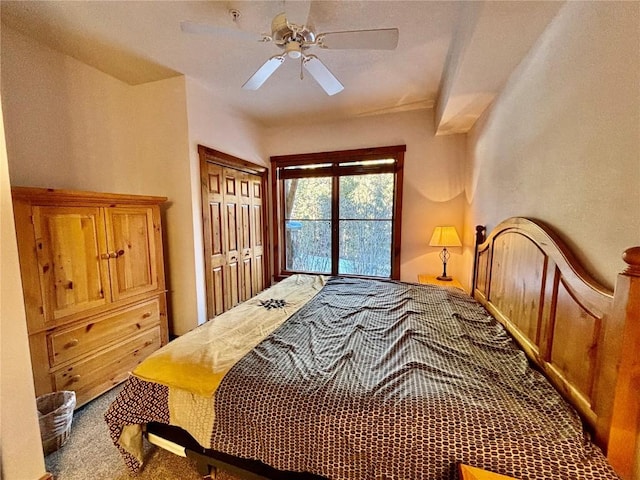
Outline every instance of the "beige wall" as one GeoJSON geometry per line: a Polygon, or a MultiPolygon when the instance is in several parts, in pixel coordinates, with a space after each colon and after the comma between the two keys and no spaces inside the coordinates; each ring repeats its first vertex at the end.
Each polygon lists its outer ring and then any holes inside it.
{"type": "Polygon", "coordinates": [[[0,251],[0,334],[0,443],[0,478],[7,480],[36,480],[46,474],[36,411],[35,392],[31,377],[31,368],[22,289],[19,280],[20,273],[17,255],[17,248],[11,200],[4,130],[1,112],[0,113],[0,251]]]}
{"type": "Polygon", "coordinates": [[[197,146],[200,144],[260,165],[267,165],[261,143],[261,130],[259,126],[243,117],[240,113],[229,108],[209,90],[195,80],[187,78],[186,98],[188,113],[188,133],[190,180],[191,187],[190,198],[192,209],[190,217],[183,220],[190,223],[192,235],[193,259],[190,263],[194,271],[192,293],[195,297],[196,314],[175,324],[175,333],[182,334],[207,320],[206,311],[206,294],[204,265],[199,160],[197,146]]]}
{"type": "MultiPolygon", "coordinates": [[[[189,156],[187,107],[185,102],[186,82],[183,76],[131,87],[132,92],[131,125],[136,137],[132,149],[129,153],[130,163],[138,169],[136,176],[138,184],[129,191],[135,193],[145,191],[167,197],[168,201],[162,206],[163,216],[163,244],[165,256],[165,274],[168,292],[170,332],[184,333],[181,329],[183,323],[196,323],[195,269],[193,259],[192,207],[189,156]]],[[[116,170],[120,167],[114,164],[116,170]]]]}
{"type": "MultiPolygon", "coordinates": [[[[475,224],[485,224],[491,229],[501,220],[513,215],[535,217],[548,223],[568,242],[591,273],[608,287],[613,287],[616,274],[624,268],[620,256],[625,248],[640,244],[640,113],[639,2],[567,2],[528,56],[514,73],[494,105],[469,135],[466,189],[466,244],[473,245],[470,235],[475,224]]],[[[464,255],[470,268],[471,255],[464,255]]]]}
{"type": "Polygon", "coordinates": [[[137,177],[131,151],[134,140],[130,119],[131,89],[125,84],[94,69],[32,41],[3,25],[1,30],[2,54],[1,58],[3,94],[2,101],[4,111],[11,184],[15,185],[127,192],[137,177]]]}
{"type": "MultiPolygon", "coordinates": [[[[311,125],[279,125],[269,128],[266,133],[265,146],[270,155],[294,154],[406,144],[404,179],[401,267],[401,280],[416,282],[418,273],[441,274],[442,264],[438,256],[440,249],[427,246],[436,225],[454,225],[462,237],[464,202],[464,185],[463,166],[465,151],[465,137],[461,135],[434,136],[433,110],[417,110],[408,112],[366,117],[340,122],[328,122],[311,125]]],[[[462,273],[461,248],[452,248],[447,272],[458,278],[462,273]]]]}
{"type": "Polygon", "coordinates": [[[224,105],[225,101],[219,98],[210,90],[196,80],[187,77],[187,100],[189,124],[189,132],[190,152],[199,163],[197,155],[197,145],[201,144],[217,150],[260,165],[268,166],[269,162],[263,142],[263,127],[248,119],[242,113],[224,105]]]}

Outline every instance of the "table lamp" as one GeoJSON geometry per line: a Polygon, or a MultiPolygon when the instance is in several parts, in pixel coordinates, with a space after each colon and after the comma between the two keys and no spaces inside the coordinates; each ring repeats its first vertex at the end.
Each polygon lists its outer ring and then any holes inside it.
{"type": "Polygon", "coordinates": [[[443,271],[442,275],[437,277],[438,280],[451,281],[452,277],[447,276],[446,267],[450,254],[446,247],[462,246],[461,241],[454,226],[437,226],[434,230],[433,234],[429,243],[430,246],[443,247],[443,248],[439,256],[443,263],[443,271]]]}

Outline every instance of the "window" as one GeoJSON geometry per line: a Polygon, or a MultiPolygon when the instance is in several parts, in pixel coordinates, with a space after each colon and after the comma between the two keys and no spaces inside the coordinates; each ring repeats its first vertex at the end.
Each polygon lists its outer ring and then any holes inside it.
{"type": "Polygon", "coordinates": [[[403,160],[406,147],[402,146],[272,157],[274,220],[274,243],[276,278],[299,272],[394,278],[400,277],[400,234],[403,160]]]}

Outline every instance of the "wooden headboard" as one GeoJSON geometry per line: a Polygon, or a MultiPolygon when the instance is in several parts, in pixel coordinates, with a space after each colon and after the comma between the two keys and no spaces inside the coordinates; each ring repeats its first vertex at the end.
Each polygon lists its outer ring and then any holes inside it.
{"type": "Polygon", "coordinates": [[[487,238],[483,227],[478,226],[472,295],[506,327],[530,358],[581,415],[594,434],[595,442],[605,451],[612,465],[623,478],[632,478],[640,426],[640,348],[640,246],[624,251],[623,257],[629,268],[618,276],[615,294],[597,283],[580,265],[567,247],[550,229],[540,222],[517,217],[501,222],[487,238]]]}

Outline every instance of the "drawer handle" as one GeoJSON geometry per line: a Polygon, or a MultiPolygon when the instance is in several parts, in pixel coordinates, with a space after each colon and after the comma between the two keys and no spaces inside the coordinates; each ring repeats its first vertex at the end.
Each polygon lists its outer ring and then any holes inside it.
{"type": "Polygon", "coordinates": [[[65,344],[64,347],[66,349],[72,348],[78,345],[79,344],[79,340],[75,338],[65,344]]]}
{"type": "Polygon", "coordinates": [[[143,314],[142,318],[145,319],[151,317],[151,312],[147,312],[143,314]]]}
{"type": "Polygon", "coordinates": [[[75,383],[81,380],[81,375],[74,375],[70,377],[68,382],[66,383],[69,384],[75,383]]]}

